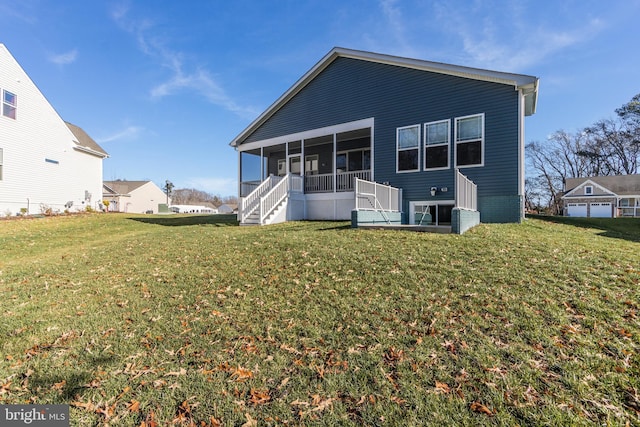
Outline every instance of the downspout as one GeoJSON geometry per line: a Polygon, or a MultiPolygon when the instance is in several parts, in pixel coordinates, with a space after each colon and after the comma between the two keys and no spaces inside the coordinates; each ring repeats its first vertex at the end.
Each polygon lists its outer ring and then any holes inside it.
{"type": "Polygon", "coordinates": [[[518,121],[518,153],[519,157],[518,162],[518,191],[519,195],[522,199],[521,210],[521,218],[525,219],[525,153],[524,130],[525,97],[522,90],[518,90],[519,98],[518,121]]]}

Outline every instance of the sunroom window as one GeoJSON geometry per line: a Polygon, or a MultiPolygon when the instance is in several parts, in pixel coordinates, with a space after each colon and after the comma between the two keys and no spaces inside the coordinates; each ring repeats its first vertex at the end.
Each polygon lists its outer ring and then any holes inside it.
{"type": "Polygon", "coordinates": [[[449,168],[450,124],[449,119],[436,122],[428,123],[424,124],[424,169],[444,169],[449,168]]]}
{"type": "Polygon", "coordinates": [[[338,172],[369,170],[371,167],[371,153],[370,149],[366,149],[362,150],[353,150],[338,152],[336,156],[336,168],[338,172]]]}
{"type": "Polygon", "coordinates": [[[460,167],[469,166],[479,166],[483,164],[484,134],[484,113],[476,115],[456,118],[456,129],[455,133],[456,137],[456,166],[460,167]]]}
{"type": "Polygon", "coordinates": [[[13,119],[16,119],[17,96],[9,91],[3,90],[3,103],[2,108],[3,116],[13,119]]]}
{"type": "Polygon", "coordinates": [[[418,171],[419,169],[420,125],[414,125],[397,129],[397,172],[405,172],[418,171]]]}

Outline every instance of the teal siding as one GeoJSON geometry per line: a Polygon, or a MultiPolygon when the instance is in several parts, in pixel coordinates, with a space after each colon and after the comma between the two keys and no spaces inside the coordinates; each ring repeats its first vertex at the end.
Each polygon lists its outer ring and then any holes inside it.
{"type": "MultiPolygon", "coordinates": [[[[485,138],[484,167],[461,168],[461,172],[478,185],[478,197],[509,196],[518,197],[518,93],[513,86],[475,80],[349,58],[339,57],[254,132],[241,142],[250,142],[327,126],[373,117],[375,121],[374,138],[374,179],[403,189],[404,203],[403,209],[408,212],[409,200],[450,200],[454,198],[454,118],[481,113],[485,113],[485,138]],[[396,127],[430,122],[444,119],[451,119],[451,131],[450,170],[426,171],[396,174],[396,127]],[[430,186],[447,187],[449,191],[430,197],[430,186]]],[[[520,220],[521,210],[500,215],[500,212],[486,216],[501,222],[520,220]]]]}
{"type": "Polygon", "coordinates": [[[480,222],[480,213],[477,211],[473,211],[462,209],[453,208],[452,213],[452,223],[451,227],[453,233],[458,234],[462,234],[471,228],[479,224],[480,222]]]}
{"type": "Polygon", "coordinates": [[[523,219],[522,214],[524,207],[524,197],[516,195],[508,195],[506,196],[486,196],[478,198],[478,209],[480,212],[480,218],[483,223],[498,223],[521,222],[523,219]]]}

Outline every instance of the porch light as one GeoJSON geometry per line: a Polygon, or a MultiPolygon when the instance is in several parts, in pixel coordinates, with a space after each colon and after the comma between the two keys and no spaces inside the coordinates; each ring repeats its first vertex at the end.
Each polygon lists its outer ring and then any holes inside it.
{"type": "Polygon", "coordinates": [[[437,192],[437,187],[431,187],[430,190],[431,196],[435,196],[437,192]]]}

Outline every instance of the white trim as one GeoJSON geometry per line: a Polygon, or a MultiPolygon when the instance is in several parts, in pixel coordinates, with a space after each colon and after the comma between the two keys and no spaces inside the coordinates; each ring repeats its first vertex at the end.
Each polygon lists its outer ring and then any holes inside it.
{"type": "Polygon", "coordinates": [[[588,179],[583,182],[567,193],[561,197],[563,199],[572,197],[576,198],[583,197],[587,197],[591,198],[598,197],[616,197],[617,194],[590,179],[588,179]],[[591,186],[599,188],[602,191],[610,194],[606,195],[590,195],[580,194],[573,194],[580,189],[586,186],[591,186]]]}
{"type": "Polygon", "coordinates": [[[593,191],[593,186],[591,185],[586,185],[582,188],[584,188],[584,195],[588,195],[590,196],[594,194],[593,191]]]}
{"type": "Polygon", "coordinates": [[[484,166],[485,150],[485,112],[465,116],[455,117],[454,120],[453,146],[454,152],[454,168],[460,169],[465,168],[482,167],[484,166]],[[458,142],[457,133],[458,125],[458,121],[464,119],[475,117],[481,117],[481,136],[480,140],[481,146],[481,161],[479,164],[463,165],[457,165],[457,145],[477,141],[477,140],[462,141],[458,142]]]}
{"type": "Polygon", "coordinates": [[[420,162],[421,158],[420,154],[421,148],[421,124],[414,124],[412,125],[404,126],[396,128],[396,173],[399,174],[406,173],[419,172],[421,166],[420,162]],[[415,148],[404,148],[400,149],[399,144],[399,135],[400,131],[405,129],[409,129],[412,128],[417,128],[418,134],[417,140],[417,144],[415,148]],[[417,160],[417,168],[415,169],[399,170],[399,155],[400,151],[408,151],[410,150],[417,150],[418,157],[417,160]]]}
{"type": "Polygon", "coordinates": [[[594,200],[595,199],[611,199],[625,197],[627,196],[617,196],[613,194],[609,194],[611,195],[592,195],[594,196],[588,195],[590,196],[581,195],[566,197],[565,199],[564,195],[562,198],[567,201],[573,200],[584,199],[594,200]]]}
{"type": "Polygon", "coordinates": [[[373,128],[374,124],[374,117],[361,120],[343,123],[334,125],[305,131],[292,134],[289,134],[243,144],[235,148],[239,151],[247,151],[262,147],[272,146],[282,144],[291,141],[308,139],[323,136],[340,133],[367,128],[373,128]]]}
{"type": "Polygon", "coordinates": [[[433,171],[451,169],[450,159],[451,155],[451,119],[443,119],[445,120],[440,120],[429,122],[423,124],[423,142],[422,146],[423,156],[423,164],[422,166],[424,171],[433,171]],[[427,147],[435,147],[444,146],[445,144],[447,147],[447,166],[431,168],[427,168],[427,157],[426,153],[427,147]],[[442,143],[434,144],[427,146],[427,126],[445,122],[447,123],[447,139],[446,143],[442,143]]]}

